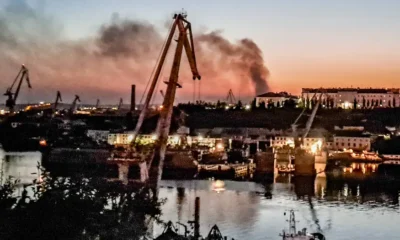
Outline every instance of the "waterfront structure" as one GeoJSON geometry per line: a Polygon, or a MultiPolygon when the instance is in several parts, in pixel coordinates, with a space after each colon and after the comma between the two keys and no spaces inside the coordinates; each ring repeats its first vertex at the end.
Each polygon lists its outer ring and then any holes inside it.
{"type": "MultiPolygon", "coordinates": [[[[214,138],[198,136],[184,136],[185,139],[188,145],[196,144],[202,146],[207,146],[211,148],[213,147],[222,148],[219,144],[222,140],[219,138],[214,138]]],[[[109,145],[120,146],[127,146],[132,142],[133,138],[133,132],[125,132],[123,133],[109,133],[107,141],[109,145]]],[[[157,138],[156,134],[141,134],[143,135],[138,135],[137,139],[143,143],[143,144],[154,143],[157,138]]],[[[177,134],[168,136],[168,145],[178,145],[182,143],[183,136],[177,134]]]]}
{"type": "Polygon", "coordinates": [[[87,130],[86,135],[94,140],[98,142],[107,142],[108,140],[108,136],[110,132],[109,130],[87,130]]]}
{"type": "Polygon", "coordinates": [[[364,108],[380,108],[395,107],[399,106],[399,89],[369,88],[303,88],[302,91],[301,97],[305,104],[310,103],[315,93],[323,93],[321,99],[323,108],[341,108],[345,109],[364,108]]]}
{"type": "Polygon", "coordinates": [[[334,136],[333,139],[334,141],[333,148],[337,150],[342,149],[363,150],[370,151],[371,149],[371,135],[362,131],[336,131],[334,136]]]}
{"type": "Polygon", "coordinates": [[[273,105],[275,107],[283,107],[286,101],[291,99],[295,101],[296,105],[298,101],[298,97],[292,95],[286,92],[281,92],[277,93],[271,92],[267,92],[269,93],[266,93],[256,96],[255,101],[256,106],[260,108],[260,104],[264,103],[266,107],[269,104],[273,105]]]}
{"type": "MultiPolygon", "coordinates": [[[[302,147],[307,150],[310,150],[314,152],[318,149],[320,149],[325,146],[325,138],[323,137],[316,137],[312,136],[314,137],[308,137],[304,138],[303,145],[302,147]]],[[[288,136],[276,136],[276,137],[270,140],[271,144],[271,147],[278,148],[285,146],[293,147],[294,149],[295,145],[294,137],[288,136]]]]}

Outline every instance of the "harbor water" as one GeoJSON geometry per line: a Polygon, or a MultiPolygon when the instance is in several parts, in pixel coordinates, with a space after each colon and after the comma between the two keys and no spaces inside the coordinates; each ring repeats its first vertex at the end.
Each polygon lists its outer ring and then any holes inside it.
{"type": "MultiPolygon", "coordinates": [[[[365,240],[388,239],[398,239],[400,232],[397,222],[400,216],[399,205],[399,193],[400,185],[393,183],[376,182],[372,184],[366,180],[333,179],[328,177],[321,177],[307,182],[297,183],[289,176],[281,176],[270,183],[224,181],[223,187],[215,189],[215,180],[163,180],[161,184],[160,197],[167,199],[162,208],[162,220],[185,223],[193,219],[195,198],[200,196],[200,229],[202,236],[206,235],[213,225],[217,224],[223,235],[236,239],[280,239],[279,235],[288,225],[284,212],[292,209],[295,210],[298,231],[304,227],[311,231],[315,231],[320,227],[327,239],[344,240],[361,239],[365,240]],[[310,202],[307,195],[312,195],[310,202]]],[[[10,175],[20,179],[22,183],[29,183],[37,177],[37,165],[41,160],[41,155],[37,153],[6,153],[0,150],[0,155],[3,180],[10,175]]],[[[154,226],[155,235],[160,234],[164,228],[160,226],[154,226]]]]}

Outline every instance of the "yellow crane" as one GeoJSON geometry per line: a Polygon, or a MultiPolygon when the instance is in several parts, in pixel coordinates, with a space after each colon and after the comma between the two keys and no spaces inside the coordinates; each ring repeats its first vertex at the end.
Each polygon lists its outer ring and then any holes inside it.
{"type": "Polygon", "coordinates": [[[149,163],[149,169],[154,169],[149,172],[150,183],[156,185],[156,191],[158,191],[158,183],[161,178],[170,127],[173,108],[176,92],[176,88],[181,86],[178,82],[180,66],[183,50],[185,50],[194,80],[200,80],[201,78],[197,68],[194,46],[192,31],[190,22],[186,20],[187,15],[184,13],[174,14],[174,20],[159,61],[156,68],[141,112],[133,134],[132,143],[134,143],[140,130],[148,110],[150,102],[154,93],[164,63],[174,35],[177,29],[179,33],[172,66],[168,81],[166,81],[167,87],[163,101],[162,108],[160,112],[160,116],[157,124],[156,135],[156,142],[152,158],[149,163]]]}

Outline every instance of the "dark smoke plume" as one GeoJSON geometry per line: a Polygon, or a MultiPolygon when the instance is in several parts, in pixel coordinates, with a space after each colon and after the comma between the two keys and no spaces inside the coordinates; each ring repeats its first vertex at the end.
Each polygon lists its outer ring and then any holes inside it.
{"type": "Polygon", "coordinates": [[[268,91],[267,79],[269,75],[269,71],[264,64],[262,53],[258,46],[251,40],[246,38],[241,40],[236,44],[231,43],[227,39],[223,38],[220,32],[215,31],[207,34],[201,34],[196,38],[199,44],[207,44],[201,48],[208,47],[212,49],[214,53],[214,57],[219,57],[220,59],[219,66],[224,65],[229,68],[224,68],[220,70],[230,69],[236,73],[242,74],[238,77],[249,77],[254,85],[256,94],[264,93],[268,91]]]}
{"type": "MultiPolygon", "coordinates": [[[[117,15],[113,15],[109,23],[103,24],[94,36],[89,36],[79,40],[69,40],[63,35],[62,24],[57,24],[57,19],[52,18],[30,6],[24,0],[12,0],[0,13],[0,91],[4,91],[11,83],[18,71],[21,64],[25,64],[29,69],[33,88],[31,93],[27,92],[26,87],[23,88],[19,102],[46,100],[54,100],[57,89],[61,91],[66,102],[71,101],[75,94],[80,95],[83,102],[95,102],[98,97],[104,102],[117,103],[120,97],[128,99],[130,86],[134,82],[137,86],[137,90],[140,96],[155,65],[165,37],[165,31],[161,31],[151,24],[146,22],[135,20],[120,19],[117,15]]],[[[232,43],[227,40],[218,32],[195,34],[196,51],[199,71],[202,75],[202,83],[201,87],[203,99],[211,98],[224,97],[231,87],[234,92],[238,87],[242,88],[242,94],[252,98],[255,93],[267,92],[268,88],[267,81],[268,71],[264,64],[261,51],[253,41],[245,39],[232,43]]],[[[181,69],[180,80],[185,84],[183,90],[178,91],[180,101],[191,100],[192,92],[190,85],[191,74],[187,63],[183,60],[181,69]]],[[[169,76],[170,65],[166,65],[162,78],[169,76]]],[[[176,48],[173,44],[170,53],[176,48]]],[[[167,64],[171,64],[172,60],[167,60],[167,64]]]]}

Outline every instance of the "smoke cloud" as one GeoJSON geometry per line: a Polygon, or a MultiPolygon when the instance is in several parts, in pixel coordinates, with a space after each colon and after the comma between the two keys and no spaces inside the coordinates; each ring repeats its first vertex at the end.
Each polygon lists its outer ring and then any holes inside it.
{"type": "MultiPolygon", "coordinates": [[[[25,83],[18,102],[46,100],[50,101],[54,99],[57,90],[61,91],[64,102],[72,101],[75,94],[80,95],[83,102],[94,103],[98,97],[103,103],[108,102],[117,104],[120,97],[129,99],[130,84],[136,84],[139,97],[141,95],[149,79],[163,45],[166,33],[165,29],[158,29],[153,25],[145,21],[122,19],[115,13],[109,22],[100,26],[96,34],[79,40],[68,40],[63,34],[62,24],[57,24],[57,20],[48,16],[42,11],[33,8],[24,1],[18,0],[12,0],[0,13],[0,79],[0,91],[7,88],[15,77],[21,64],[25,64],[30,71],[30,76],[33,89],[28,92],[25,83]]],[[[268,90],[267,80],[269,72],[265,66],[261,50],[251,39],[243,39],[233,43],[224,38],[221,32],[216,32],[195,34],[195,47],[199,71],[202,76],[201,90],[202,100],[219,99],[223,100],[231,87],[234,92],[240,90],[242,96],[253,97],[268,90]]],[[[184,88],[178,91],[178,101],[191,101],[193,92],[190,69],[183,56],[180,78],[184,88]]],[[[169,74],[174,47],[172,44],[167,64],[164,69],[162,77],[166,78],[169,74]]],[[[165,86],[160,84],[159,89],[165,86]]]]}
{"type": "MultiPolygon", "coordinates": [[[[204,59],[211,59],[204,52],[204,48],[211,48],[212,52],[212,58],[219,58],[214,66],[217,66],[220,71],[224,71],[228,70],[232,71],[234,79],[245,78],[247,83],[250,78],[251,84],[255,89],[254,93],[257,94],[268,92],[267,77],[269,76],[269,72],[265,65],[261,50],[251,39],[243,39],[234,44],[222,37],[221,32],[215,31],[207,34],[200,34],[196,39],[199,46],[200,44],[200,56],[204,59]]],[[[206,66],[207,69],[213,66],[206,66]]],[[[204,67],[205,61],[202,61],[204,67]]]]}

